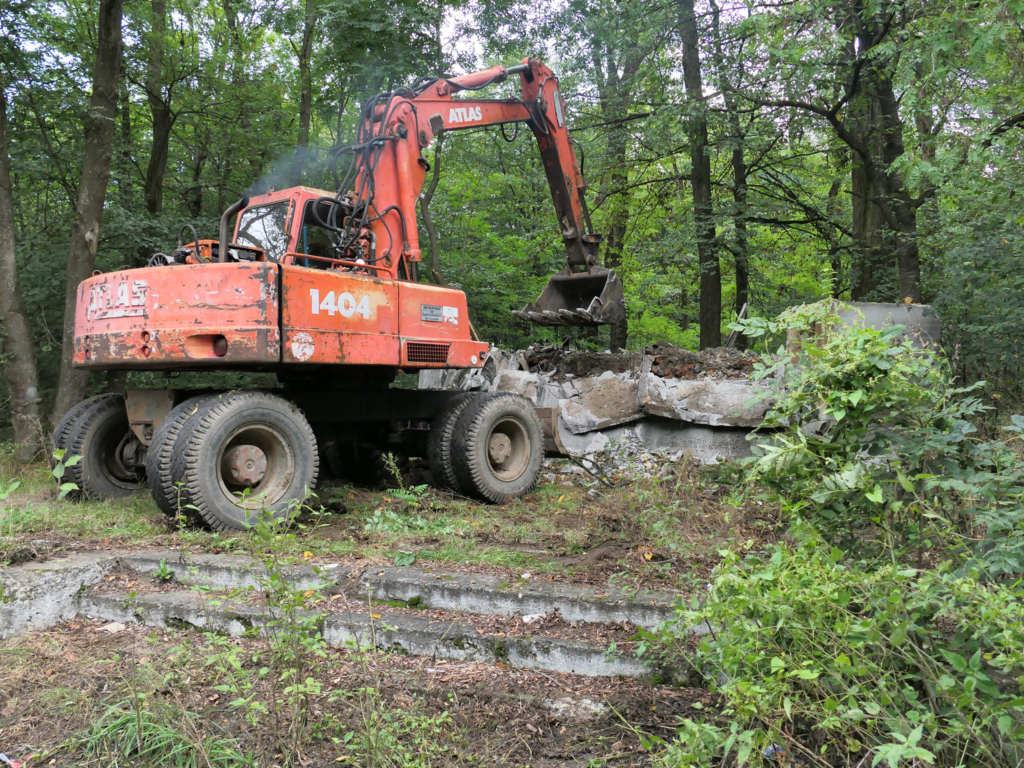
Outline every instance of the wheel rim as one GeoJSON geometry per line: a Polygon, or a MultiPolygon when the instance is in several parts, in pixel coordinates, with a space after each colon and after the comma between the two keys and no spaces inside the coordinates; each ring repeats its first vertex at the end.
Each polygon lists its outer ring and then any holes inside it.
{"type": "Polygon", "coordinates": [[[116,425],[112,425],[101,435],[99,448],[101,460],[98,465],[109,483],[126,490],[134,490],[140,488],[145,482],[145,473],[138,463],[137,453],[141,446],[133,432],[126,428],[123,432],[116,425]]]}
{"type": "Polygon", "coordinates": [[[295,475],[295,462],[294,455],[286,439],[277,429],[265,424],[256,424],[243,427],[235,431],[224,444],[217,457],[216,468],[222,490],[235,503],[251,510],[274,504],[285,497],[295,475]],[[243,503],[238,496],[247,490],[249,494],[243,503]]]}
{"type": "Polygon", "coordinates": [[[531,449],[528,432],[525,425],[518,419],[513,417],[507,417],[498,421],[489,432],[484,446],[490,471],[501,482],[512,482],[519,478],[528,468],[531,456],[531,449]]]}

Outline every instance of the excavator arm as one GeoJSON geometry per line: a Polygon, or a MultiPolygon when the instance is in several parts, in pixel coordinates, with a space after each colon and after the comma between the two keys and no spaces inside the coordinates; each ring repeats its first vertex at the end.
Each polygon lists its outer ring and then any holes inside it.
{"type": "Polygon", "coordinates": [[[353,243],[365,227],[373,233],[375,266],[394,270],[397,276],[412,277],[416,263],[422,260],[416,220],[416,205],[429,165],[422,152],[441,131],[525,122],[537,139],[567,257],[567,268],[553,276],[539,299],[515,314],[523,319],[546,325],[598,325],[619,322],[625,315],[622,284],[614,272],[599,266],[599,236],[592,231],[584,195],[586,190],[566,123],[565,108],[554,73],[538,60],[530,59],[510,68],[499,66],[461,77],[423,79],[413,87],[379,95],[365,104],[355,145],[340,152],[353,155],[348,174],[339,183],[337,211],[325,216],[325,224],[353,243]],[[505,80],[512,75],[520,76],[522,99],[483,99],[464,96],[505,80]]]}

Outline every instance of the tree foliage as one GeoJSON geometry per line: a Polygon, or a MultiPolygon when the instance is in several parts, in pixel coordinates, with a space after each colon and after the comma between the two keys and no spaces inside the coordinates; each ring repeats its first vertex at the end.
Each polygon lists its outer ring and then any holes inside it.
{"type": "MultiPolygon", "coordinates": [[[[542,57],[558,72],[588,187],[587,200],[608,261],[624,277],[628,320],[611,330],[572,332],[578,345],[636,347],[661,339],[690,347],[716,339],[746,303],[751,316],[773,317],[789,306],[825,298],[934,302],[943,315],[956,374],[998,380],[1006,393],[1019,394],[1021,308],[1019,299],[1021,131],[1024,120],[1024,3],[955,0],[694,0],[649,4],[628,0],[570,1],[542,8],[514,0],[388,0],[126,0],[124,43],[111,170],[97,255],[100,270],[139,266],[154,251],[167,250],[184,221],[212,236],[220,211],[241,195],[297,182],[332,190],[331,148],[350,141],[361,102],[375,93],[430,75],[542,57]],[[698,196],[694,198],[694,157],[701,158],[698,196]]],[[[0,8],[18,272],[37,353],[44,410],[52,404],[59,368],[67,255],[82,169],[97,36],[97,2],[18,0],[0,8]]],[[[512,347],[561,337],[512,318],[563,262],[558,230],[532,135],[508,128],[452,133],[439,148],[442,172],[429,206],[438,246],[438,278],[467,291],[471,315],[483,338],[512,347]]],[[[119,383],[107,375],[92,375],[93,390],[119,383]]],[[[512,81],[492,89],[498,98],[517,95],[512,81]]]]}

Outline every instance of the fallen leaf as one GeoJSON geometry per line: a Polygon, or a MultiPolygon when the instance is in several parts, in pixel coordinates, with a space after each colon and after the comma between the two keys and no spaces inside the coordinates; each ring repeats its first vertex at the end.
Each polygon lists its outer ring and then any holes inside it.
{"type": "Polygon", "coordinates": [[[376,619],[380,619],[382,615],[378,614],[370,614],[371,618],[376,619]]]}
{"type": "Polygon", "coordinates": [[[309,559],[314,557],[313,553],[309,551],[304,551],[302,556],[306,559],[309,559]]]}
{"type": "Polygon", "coordinates": [[[126,629],[126,625],[118,622],[112,622],[99,628],[99,631],[103,631],[107,632],[111,634],[115,634],[120,632],[126,629]]]}

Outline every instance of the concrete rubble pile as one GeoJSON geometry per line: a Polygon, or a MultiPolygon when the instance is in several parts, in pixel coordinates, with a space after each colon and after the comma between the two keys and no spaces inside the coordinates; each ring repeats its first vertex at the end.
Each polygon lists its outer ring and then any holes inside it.
{"type": "Polygon", "coordinates": [[[694,353],[660,341],[637,352],[605,352],[577,351],[561,346],[536,346],[510,353],[495,347],[483,370],[421,371],[418,386],[428,388],[515,392],[533,401],[544,425],[548,453],[594,460],[611,459],[612,467],[657,459],[674,459],[687,454],[706,464],[750,453],[746,435],[761,422],[770,402],[765,384],[750,380],[757,354],[729,348],[716,348],[694,353]]]}

